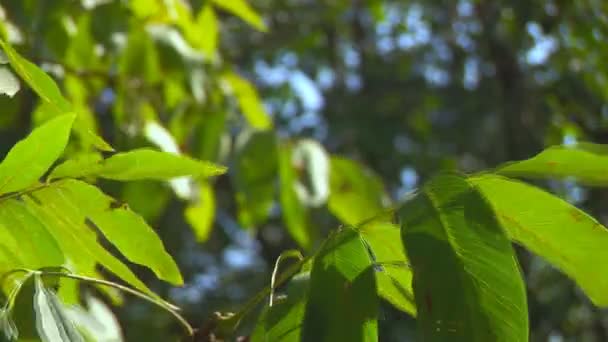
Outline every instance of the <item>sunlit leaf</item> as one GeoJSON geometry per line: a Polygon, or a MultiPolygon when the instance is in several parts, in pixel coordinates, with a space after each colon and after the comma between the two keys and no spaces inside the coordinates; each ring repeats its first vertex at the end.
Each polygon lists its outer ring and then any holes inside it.
{"type": "Polygon", "coordinates": [[[329,237],[314,260],[310,278],[309,298],[307,302],[301,330],[301,340],[305,342],[312,341],[377,341],[378,337],[377,325],[378,305],[377,297],[371,294],[377,293],[373,267],[365,246],[358,233],[351,229],[345,229],[329,237]]]}
{"type": "Polygon", "coordinates": [[[495,172],[505,176],[514,177],[545,178],[561,178],[572,177],[578,182],[593,185],[608,186],[608,145],[603,145],[588,143],[577,143],[576,145],[570,146],[556,146],[548,148],[532,158],[521,161],[508,163],[498,168],[495,172]]]}
{"type": "Polygon", "coordinates": [[[39,335],[43,342],[71,342],[84,341],[78,332],[72,321],[68,318],[60,301],[55,293],[45,287],[40,275],[35,275],[35,282],[34,307],[36,314],[36,325],[39,335]]]}
{"type": "Polygon", "coordinates": [[[144,283],[139,280],[130,269],[98,243],[96,233],[86,225],[86,218],[80,207],[81,203],[74,203],[67,195],[65,190],[56,183],[54,185],[29,194],[23,197],[28,209],[45,223],[47,229],[59,244],[73,272],[90,277],[98,277],[94,265],[99,264],[137,289],[150,295],[155,296],[144,283]]]}
{"type": "Polygon", "coordinates": [[[400,230],[398,225],[388,222],[379,220],[369,222],[359,227],[358,230],[370,250],[374,264],[378,294],[397,308],[414,316],[416,315],[416,309],[412,285],[412,271],[406,256],[400,236],[400,230]]]}
{"type": "Polygon", "coordinates": [[[232,72],[225,72],[222,77],[232,91],[232,93],[239,105],[241,112],[252,127],[260,130],[264,130],[272,128],[272,122],[269,116],[266,112],[254,86],[248,81],[237,74],[232,72]]]}
{"type": "Polygon", "coordinates": [[[51,77],[49,76],[37,66],[22,57],[7,43],[0,39],[0,45],[3,49],[11,65],[16,73],[46,102],[54,106],[57,111],[63,114],[69,113],[72,109],[70,104],[62,95],[59,89],[51,77]]]}
{"type": "Polygon", "coordinates": [[[261,31],[266,31],[267,28],[262,19],[249,5],[245,0],[233,0],[229,1],[221,0],[213,0],[214,4],[219,7],[230,12],[257,29],[261,31]]]}
{"type": "Polygon", "coordinates": [[[159,278],[177,284],[183,283],[181,275],[177,266],[171,257],[166,251],[162,242],[151,227],[138,215],[125,206],[114,207],[114,200],[92,185],[76,180],[65,180],[56,186],[65,198],[78,205],[82,215],[89,219],[116,248],[126,257],[133,262],[149,267],[159,278]]]}
{"type": "Polygon", "coordinates": [[[400,210],[403,242],[413,269],[413,286],[417,310],[417,320],[422,339],[426,341],[466,341],[470,342],[495,341],[528,341],[528,315],[525,288],[512,246],[493,211],[482,195],[463,178],[455,175],[441,175],[428,182],[417,196],[405,203],[400,210]]]}
{"type": "Polygon", "coordinates": [[[17,251],[24,261],[24,266],[33,269],[38,269],[44,267],[62,265],[64,261],[64,256],[56,240],[48,231],[44,223],[42,222],[28,210],[22,202],[15,199],[8,199],[0,202],[0,236],[3,236],[1,244],[6,244],[8,238],[5,234],[11,235],[13,240],[17,243],[17,251]]]}
{"type": "Polygon", "coordinates": [[[492,205],[502,225],[512,239],[550,262],[576,281],[595,304],[604,307],[608,306],[608,274],[598,271],[598,266],[608,261],[608,230],[595,219],[574,206],[559,198],[536,187],[517,181],[494,175],[486,175],[471,178],[471,182],[476,185],[492,205]]]}
{"type": "Polygon", "coordinates": [[[260,316],[251,337],[251,342],[266,342],[275,341],[279,342],[296,341],[300,340],[301,327],[304,314],[309,286],[310,272],[303,272],[294,276],[286,286],[286,292],[270,307],[265,307],[260,316]]]}
{"type": "Polygon", "coordinates": [[[198,37],[193,37],[195,43],[205,54],[210,60],[215,56],[219,38],[219,24],[213,7],[209,5],[204,5],[196,18],[196,26],[198,33],[198,37]]]}
{"type": "Polygon", "coordinates": [[[98,170],[103,159],[99,153],[86,153],[77,156],[64,162],[53,169],[48,178],[50,180],[69,177],[77,177],[84,176],[88,174],[94,174],[98,170]]]}
{"type": "Polygon", "coordinates": [[[341,221],[351,225],[356,225],[365,220],[372,218],[382,211],[387,204],[388,198],[385,192],[381,181],[378,176],[354,161],[338,157],[331,157],[330,185],[331,188],[328,206],[331,212],[338,217],[341,221]]]}
{"type": "Polygon", "coordinates": [[[212,186],[207,183],[202,183],[200,186],[200,190],[198,198],[196,202],[188,206],[185,210],[185,216],[188,222],[193,228],[197,241],[202,242],[207,240],[212,230],[215,216],[215,208],[216,208],[214,192],[212,186]]]}
{"type": "Polygon", "coordinates": [[[36,183],[39,179],[57,159],[63,152],[69,138],[71,127],[75,117],[72,113],[55,118],[35,129],[29,136],[14,145],[0,165],[0,194],[21,190],[36,183]]]}
{"type": "Polygon", "coordinates": [[[179,155],[146,149],[139,149],[128,152],[116,154],[104,161],[103,166],[99,173],[100,177],[118,180],[150,179],[165,180],[181,176],[189,175],[198,178],[202,178],[214,176],[221,174],[225,172],[225,167],[179,155]]]}

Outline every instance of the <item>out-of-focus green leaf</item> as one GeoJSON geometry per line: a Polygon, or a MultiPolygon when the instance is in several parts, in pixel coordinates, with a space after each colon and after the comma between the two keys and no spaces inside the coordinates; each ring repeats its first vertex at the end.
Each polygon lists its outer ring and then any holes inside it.
{"type": "Polygon", "coordinates": [[[4,94],[12,98],[20,89],[20,84],[17,78],[8,68],[4,67],[0,67],[0,94],[4,94]]]}
{"type": "Polygon", "coordinates": [[[245,138],[246,140],[236,153],[236,158],[234,170],[234,179],[238,209],[238,218],[241,225],[247,228],[251,228],[263,222],[268,218],[274,202],[275,184],[277,170],[276,137],[274,132],[268,131],[261,132],[253,132],[245,138]]]}
{"type": "Polygon", "coordinates": [[[67,143],[69,137],[72,124],[75,118],[74,114],[68,114],[56,118],[35,129],[29,136],[14,145],[0,165],[0,194],[21,190],[36,183],[41,177],[63,152],[67,143]]]}
{"type": "Polygon", "coordinates": [[[185,216],[188,222],[193,228],[197,241],[202,242],[207,240],[212,230],[215,214],[215,200],[213,188],[209,183],[201,183],[200,188],[199,195],[196,203],[190,204],[185,210],[185,216]]]}
{"type": "Polygon", "coordinates": [[[172,195],[171,190],[165,184],[154,181],[145,180],[143,181],[131,181],[124,184],[122,188],[122,196],[119,197],[126,202],[132,210],[146,219],[146,221],[151,222],[155,221],[162,216],[172,195]]]}
{"type": "Polygon", "coordinates": [[[365,220],[372,218],[382,211],[384,207],[388,204],[388,198],[383,188],[381,180],[369,170],[363,167],[354,161],[335,156],[331,158],[330,183],[330,194],[328,206],[331,212],[343,222],[355,226],[365,220]]]}
{"type": "Polygon", "coordinates": [[[514,251],[495,214],[482,195],[462,177],[454,175],[441,175],[428,182],[417,196],[405,203],[400,210],[403,243],[413,269],[413,286],[417,310],[417,319],[422,339],[426,341],[465,341],[469,342],[500,341],[528,341],[528,315],[525,288],[514,251]]]}
{"type": "Polygon", "coordinates": [[[263,32],[267,30],[266,26],[263,21],[259,14],[254,11],[245,0],[232,0],[228,1],[222,0],[213,0],[213,3],[217,6],[228,11],[237,16],[255,28],[263,32]]]}
{"type": "Polygon", "coordinates": [[[159,278],[175,284],[182,284],[183,280],[177,266],[171,257],[166,251],[162,242],[151,227],[138,215],[125,206],[113,207],[114,200],[92,185],[76,180],[66,180],[57,185],[64,197],[73,203],[78,204],[81,214],[91,221],[103,234],[123,255],[133,262],[149,267],[159,278]]]}
{"type": "Polygon", "coordinates": [[[377,341],[378,337],[377,325],[378,305],[378,298],[372,294],[376,293],[376,285],[373,266],[363,241],[357,232],[349,228],[345,229],[329,237],[324,243],[314,261],[310,278],[310,288],[301,330],[301,341],[377,341]]]}
{"type": "Polygon", "coordinates": [[[308,210],[299,200],[295,191],[295,186],[297,179],[297,174],[292,161],[292,146],[289,144],[281,144],[278,148],[279,174],[280,180],[280,200],[282,211],[282,217],[287,229],[294,240],[305,249],[311,249],[314,238],[308,215],[308,210]]]}
{"type": "Polygon", "coordinates": [[[300,340],[301,327],[305,309],[310,277],[310,272],[303,272],[294,276],[287,285],[286,292],[282,297],[277,299],[272,307],[265,307],[260,316],[251,337],[251,342],[266,342],[275,341],[279,342],[296,341],[300,340]]]}
{"type": "Polygon", "coordinates": [[[62,114],[68,114],[72,109],[70,103],[63,97],[59,89],[51,77],[35,65],[19,55],[10,45],[2,40],[0,40],[0,45],[3,49],[11,65],[16,73],[46,102],[52,105],[56,110],[62,114]]]}
{"type": "Polygon", "coordinates": [[[578,182],[586,184],[604,186],[608,186],[608,145],[603,145],[588,143],[577,143],[576,145],[570,146],[556,146],[548,148],[532,158],[521,161],[508,163],[498,168],[495,172],[505,176],[514,177],[545,178],[553,177],[560,178],[572,177],[578,182]]]}
{"type": "Polygon", "coordinates": [[[84,341],[78,332],[73,322],[68,318],[60,301],[56,294],[45,287],[40,275],[35,275],[35,282],[34,307],[36,314],[36,325],[39,335],[43,342],[71,342],[84,341]]]}
{"type": "Polygon", "coordinates": [[[250,125],[255,129],[264,130],[272,128],[272,122],[269,116],[266,112],[256,90],[250,82],[233,72],[227,72],[222,75],[222,79],[226,82],[232,91],[232,93],[239,105],[241,111],[250,125]]]}
{"type": "Polygon", "coordinates": [[[357,228],[362,238],[368,244],[374,264],[378,295],[392,304],[397,308],[414,316],[416,315],[416,309],[412,284],[412,271],[409,265],[401,240],[399,227],[395,224],[385,221],[380,220],[368,222],[357,228]]]}
{"type": "Polygon", "coordinates": [[[502,225],[512,239],[550,262],[576,281],[595,304],[604,307],[608,306],[608,275],[598,271],[598,266],[608,262],[608,230],[596,220],[579,209],[563,200],[536,187],[517,181],[493,175],[485,175],[471,178],[471,182],[476,185],[492,205],[502,225]]]}
{"type": "MultiPolygon", "coordinates": [[[[12,235],[12,237],[17,244],[16,250],[23,259],[25,264],[21,266],[33,269],[38,269],[44,267],[62,265],[64,261],[64,256],[55,239],[47,230],[44,224],[35,216],[30,213],[21,201],[13,199],[8,199],[0,202],[0,235],[12,235]]],[[[8,237],[4,236],[1,243],[6,244],[8,237]]]]}
{"type": "Polygon", "coordinates": [[[155,83],[161,80],[161,70],[158,53],[153,41],[145,31],[141,30],[132,30],[125,45],[125,49],[120,57],[118,64],[118,69],[119,75],[128,79],[129,77],[138,78],[142,81],[150,84],[155,83]]]}
{"type": "Polygon", "coordinates": [[[219,37],[219,24],[213,7],[209,5],[204,5],[196,18],[196,25],[198,33],[198,37],[194,37],[190,38],[195,42],[196,46],[202,50],[209,59],[213,59],[216,53],[219,37]]]}

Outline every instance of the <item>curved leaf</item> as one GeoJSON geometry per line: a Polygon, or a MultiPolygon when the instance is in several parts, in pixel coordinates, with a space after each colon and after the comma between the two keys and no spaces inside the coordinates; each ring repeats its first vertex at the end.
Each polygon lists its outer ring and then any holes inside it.
{"type": "Polygon", "coordinates": [[[492,205],[502,225],[512,239],[549,261],[577,282],[594,303],[600,306],[608,307],[608,274],[598,271],[598,265],[608,264],[608,230],[596,220],[581,210],[561,199],[539,188],[517,181],[494,175],[485,175],[469,179],[486,197],[492,205]]]}
{"type": "Polygon", "coordinates": [[[161,279],[177,284],[182,284],[183,280],[177,266],[172,258],[166,251],[162,242],[151,227],[138,215],[125,206],[114,207],[114,200],[92,185],[76,180],[65,180],[55,186],[66,199],[78,206],[82,216],[86,217],[99,229],[109,242],[113,244],[121,253],[131,261],[148,267],[161,279]]]}
{"type": "Polygon", "coordinates": [[[241,18],[241,19],[249,24],[255,28],[261,31],[265,32],[267,29],[262,19],[259,14],[254,11],[245,0],[232,0],[228,1],[222,0],[213,0],[213,3],[217,6],[226,10],[241,18]]]}
{"type": "Polygon", "coordinates": [[[311,272],[309,295],[301,331],[301,340],[305,342],[310,341],[377,341],[378,337],[377,327],[378,301],[376,295],[376,285],[373,267],[365,246],[358,233],[349,228],[345,229],[329,237],[314,260],[311,272]]]}
{"type": "Polygon", "coordinates": [[[287,285],[286,292],[282,299],[277,299],[272,307],[265,307],[260,316],[251,337],[251,342],[282,342],[293,341],[295,342],[300,340],[301,327],[304,316],[305,309],[310,280],[310,272],[303,272],[294,276],[287,285]]]}
{"type": "Polygon", "coordinates": [[[41,126],[37,128],[27,137],[14,145],[0,165],[0,194],[21,190],[36,183],[39,179],[50,167],[63,152],[67,144],[71,128],[75,118],[74,114],[66,114],[50,120],[41,126]]]}
{"type": "Polygon", "coordinates": [[[3,48],[8,59],[15,72],[46,102],[52,105],[57,113],[68,114],[72,109],[71,105],[62,95],[54,80],[38,67],[21,56],[7,43],[0,39],[0,46],[3,48]]]}
{"type": "Polygon", "coordinates": [[[392,304],[397,308],[416,317],[416,309],[412,285],[412,272],[403,247],[400,236],[400,230],[398,225],[389,222],[379,221],[371,221],[359,227],[359,233],[368,246],[374,263],[378,295],[392,304]]]}
{"type": "Polygon", "coordinates": [[[409,201],[400,209],[403,242],[414,272],[413,284],[420,330],[424,341],[460,341],[475,342],[494,341],[515,342],[528,340],[528,318],[525,288],[511,243],[502,230],[491,208],[480,194],[464,178],[453,175],[444,175],[432,179],[417,196],[409,201]]]}
{"type": "Polygon", "coordinates": [[[40,337],[43,342],[79,342],[84,341],[78,332],[73,322],[67,316],[59,299],[55,293],[45,287],[40,275],[35,275],[35,282],[34,307],[36,315],[36,326],[40,337]]]}
{"type": "Polygon", "coordinates": [[[588,143],[577,143],[576,145],[570,146],[556,146],[548,148],[532,158],[521,161],[508,163],[498,168],[495,172],[505,176],[514,177],[543,178],[550,178],[548,177],[561,178],[572,177],[581,183],[592,185],[608,186],[608,145],[603,145],[588,143]]]}

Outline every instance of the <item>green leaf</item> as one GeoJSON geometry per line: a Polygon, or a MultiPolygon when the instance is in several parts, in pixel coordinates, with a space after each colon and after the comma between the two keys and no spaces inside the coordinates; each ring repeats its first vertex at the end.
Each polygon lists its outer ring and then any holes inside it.
{"type": "MultiPolygon", "coordinates": [[[[159,82],[161,79],[161,68],[159,58],[158,51],[154,43],[148,34],[143,30],[132,30],[129,34],[125,47],[118,61],[118,74],[125,78],[125,82],[128,82],[128,78],[135,78],[148,84],[159,82]]],[[[146,6],[150,6],[150,1],[146,1],[146,6]]]]}
{"type": "Polygon", "coordinates": [[[271,306],[265,307],[259,317],[251,337],[252,342],[275,342],[299,341],[300,339],[302,321],[304,317],[306,303],[310,280],[310,272],[303,272],[296,275],[290,280],[286,286],[286,293],[271,306]]]}
{"type": "Polygon", "coordinates": [[[122,181],[144,179],[167,180],[181,176],[192,176],[196,178],[204,178],[223,174],[227,168],[209,162],[196,160],[186,156],[146,149],[139,149],[128,152],[116,154],[103,162],[103,167],[99,173],[100,177],[122,181]]]}
{"type": "Polygon", "coordinates": [[[511,243],[501,228],[491,207],[480,193],[463,178],[455,175],[445,175],[434,178],[426,184],[418,195],[404,204],[400,211],[402,223],[402,236],[406,251],[414,272],[413,283],[419,328],[423,341],[465,341],[469,342],[496,341],[528,341],[528,315],[525,288],[511,243]]]}
{"type": "Polygon", "coordinates": [[[322,246],[320,252],[315,258],[311,272],[309,297],[301,330],[301,340],[305,342],[312,341],[378,341],[378,335],[377,326],[378,302],[376,295],[376,285],[373,268],[364,243],[358,233],[351,229],[345,229],[329,237],[322,246]]]}
{"type": "Polygon", "coordinates": [[[215,200],[213,188],[209,183],[202,183],[200,186],[200,190],[197,203],[191,204],[185,209],[185,216],[187,221],[193,228],[197,241],[204,242],[208,239],[213,227],[213,225],[215,214],[215,200]]]}
{"type": "Polygon", "coordinates": [[[258,95],[256,90],[250,82],[233,72],[227,72],[222,75],[222,79],[226,82],[232,91],[232,93],[239,105],[241,111],[251,127],[260,130],[272,129],[272,122],[269,116],[266,112],[258,95]]]}
{"type": "Polygon", "coordinates": [[[375,273],[378,293],[378,295],[392,304],[400,310],[416,316],[416,309],[412,284],[412,271],[409,265],[401,240],[399,227],[395,224],[380,220],[375,220],[358,227],[359,233],[368,246],[374,262],[376,271],[375,273]]]}
{"type": "Polygon", "coordinates": [[[315,236],[309,221],[308,210],[299,200],[295,190],[295,186],[297,179],[297,174],[292,162],[292,153],[293,147],[289,144],[283,144],[278,147],[279,172],[280,182],[280,201],[282,212],[282,217],[287,229],[294,240],[303,248],[307,250],[311,248],[315,236]]]}
{"type": "Polygon", "coordinates": [[[84,341],[78,332],[72,321],[68,318],[60,301],[56,294],[45,287],[40,275],[35,275],[35,282],[34,307],[36,314],[36,324],[37,330],[42,341],[47,342],[69,342],[84,341]]]}
{"type": "Polygon", "coordinates": [[[39,179],[57,159],[63,152],[67,144],[72,124],[75,118],[74,114],[68,114],[56,118],[35,129],[29,136],[15,144],[0,165],[0,194],[22,190],[36,183],[39,179]]]}
{"type": "Polygon", "coordinates": [[[277,172],[276,138],[273,131],[263,131],[251,133],[243,144],[236,152],[233,178],[236,192],[236,196],[238,207],[238,218],[241,225],[247,228],[251,228],[263,222],[268,218],[274,202],[275,188],[275,183],[277,172]]]}
{"type": "Polygon", "coordinates": [[[471,178],[471,180],[487,198],[492,205],[502,225],[512,239],[550,262],[576,281],[595,304],[604,307],[608,306],[608,274],[598,271],[598,266],[608,262],[608,230],[596,220],[581,210],[561,199],[536,187],[514,180],[492,175],[486,175],[471,178]]]}
{"type": "MultiPolygon", "coordinates": [[[[14,199],[6,199],[0,203],[0,235],[9,234],[17,244],[17,251],[24,261],[23,267],[34,269],[39,269],[45,267],[62,265],[64,261],[63,253],[54,237],[48,232],[45,224],[43,223],[27,209],[23,203],[14,199]]],[[[6,236],[2,238],[3,245],[7,240],[6,236]]]]}
{"type": "Polygon", "coordinates": [[[495,172],[505,176],[514,177],[539,178],[560,178],[573,177],[578,182],[591,185],[608,186],[608,145],[603,145],[588,143],[577,143],[576,145],[570,146],[556,146],[548,148],[532,158],[521,161],[508,163],[498,168],[495,172]]]}
{"type": "Polygon", "coordinates": [[[46,102],[50,104],[55,108],[57,112],[64,114],[71,112],[72,106],[62,95],[54,80],[38,67],[21,56],[7,43],[0,39],[0,45],[3,49],[11,65],[16,73],[46,102]]]}
{"type": "Polygon", "coordinates": [[[19,81],[15,76],[8,68],[4,67],[0,67],[0,94],[4,94],[12,98],[20,89],[20,85],[19,81]]]}
{"type": "Polygon", "coordinates": [[[216,53],[219,39],[219,24],[213,7],[209,5],[205,5],[198,14],[196,19],[196,23],[199,33],[196,45],[204,52],[208,59],[213,59],[216,53]]]}
{"type": "Polygon", "coordinates": [[[73,177],[77,178],[89,174],[93,174],[98,171],[103,160],[102,156],[98,153],[84,153],[66,161],[54,168],[48,177],[48,181],[62,178],[73,177]]]}
{"type": "Polygon", "coordinates": [[[102,192],[96,187],[77,180],[66,180],[55,186],[61,189],[63,196],[73,203],[78,204],[82,215],[89,219],[99,229],[109,242],[113,244],[126,258],[135,263],[149,267],[159,278],[178,285],[182,284],[183,280],[177,266],[172,258],[166,251],[162,242],[151,227],[138,215],[125,206],[114,207],[114,200],[102,192]]]}
{"type": "Polygon", "coordinates": [[[245,0],[233,0],[229,1],[221,0],[213,0],[213,3],[217,6],[226,10],[237,16],[255,28],[263,32],[265,32],[267,29],[262,19],[249,5],[245,0]]]}
{"type": "Polygon", "coordinates": [[[330,211],[344,223],[357,226],[356,225],[365,220],[372,218],[382,211],[388,203],[388,197],[385,192],[381,181],[378,176],[354,161],[338,157],[331,157],[330,185],[330,195],[328,204],[330,211]]]}
{"type": "Polygon", "coordinates": [[[50,186],[36,191],[22,197],[28,209],[42,221],[58,243],[66,258],[71,271],[75,273],[96,278],[98,274],[95,269],[96,264],[102,265],[109,271],[144,293],[155,296],[153,292],[133,274],[131,270],[99,244],[96,233],[85,224],[87,217],[83,214],[81,206],[87,204],[80,202],[74,203],[70,198],[70,193],[61,186],[61,182],[57,182],[50,186]]]}

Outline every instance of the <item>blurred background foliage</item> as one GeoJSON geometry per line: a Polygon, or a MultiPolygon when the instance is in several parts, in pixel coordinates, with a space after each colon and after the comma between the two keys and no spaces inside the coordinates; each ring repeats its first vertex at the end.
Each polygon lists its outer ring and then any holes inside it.
{"type": "MultiPolygon", "coordinates": [[[[0,0],[1,34],[24,55],[51,74],[78,111],[77,139],[68,149],[70,155],[97,153],[102,143],[86,132],[96,131],[119,151],[147,145],[228,165],[229,174],[196,186],[188,179],[177,179],[168,184],[99,182],[103,189],[128,203],[154,225],[184,274],[185,287],[172,289],[141,267],[132,265],[153,289],[182,308],[190,321],[200,326],[215,312],[236,310],[259,289],[268,284],[273,263],[285,248],[312,249],[339,224],[357,224],[403,198],[433,173],[447,169],[476,172],[505,161],[529,157],[549,145],[589,141],[608,144],[608,3],[601,0],[564,1],[438,0],[420,1],[388,0],[168,0],[0,0]]],[[[532,341],[608,341],[608,314],[592,306],[576,286],[540,259],[519,250],[529,294],[532,341]]],[[[114,309],[128,341],[168,341],[182,333],[167,314],[127,297],[124,304],[114,309]]],[[[14,97],[0,96],[0,150],[4,153],[33,127],[46,119],[32,91],[24,86],[14,97]]],[[[608,192],[579,186],[571,181],[551,181],[543,185],[608,224],[608,192]]],[[[381,341],[415,341],[414,322],[406,315],[385,302],[381,309],[380,336],[381,341]]],[[[255,320],[255,314],[241,325],[246,335],[255,320]]]]}

